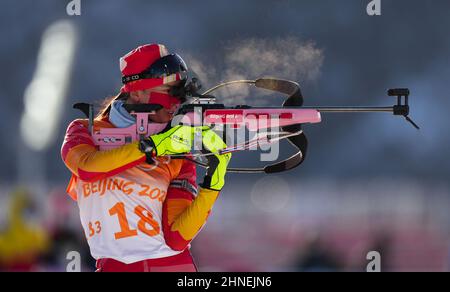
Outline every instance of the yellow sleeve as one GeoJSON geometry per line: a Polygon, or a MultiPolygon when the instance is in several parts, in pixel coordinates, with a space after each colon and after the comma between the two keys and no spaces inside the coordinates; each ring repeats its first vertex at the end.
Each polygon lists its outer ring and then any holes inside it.
{"type": "Polygon", "coordinates": [[[99,151],[95,145],[90,135],[85,120],[76,120],[69,125],[61,151],[62,157],[65,164],[72,173],[84,181],[93,181],[114,175],[127,169],[133,167],[146,160],[145,154],[140,151],[138,147],[138,142],[131,143],[115,149],[103,151],[99,151]]]}

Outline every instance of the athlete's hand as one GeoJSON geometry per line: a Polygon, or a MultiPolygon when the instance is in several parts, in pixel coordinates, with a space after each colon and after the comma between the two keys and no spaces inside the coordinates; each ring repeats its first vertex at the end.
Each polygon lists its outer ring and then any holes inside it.
{"type": "Polygon", "coordinates": [[[227,147],[223,140],[212,130],[204,130],[202,133],[202,143],[206,154],[207,153],[214,153],[211,155],[207,156],[208,160],[208,168],[207,173],[201,186],[201,187],[213,190],[220,191],[223,187],[225,182],[225,178],[227,167],[232,155],[230,153],[219,155],[218,151],[227,147]]]}
{"type": "Polygon", "coordinates": [[[190,153],[194,139],[194,135],[197,131],[201,132],[204,127],[195,127],[180,125],[171,128],[165,132],[149,136],[149,137],[141,141],[140,145],[140,149],[147,154],[151,154],[152,157],[156,156],[160,156],[181,154],[190,153]]]}

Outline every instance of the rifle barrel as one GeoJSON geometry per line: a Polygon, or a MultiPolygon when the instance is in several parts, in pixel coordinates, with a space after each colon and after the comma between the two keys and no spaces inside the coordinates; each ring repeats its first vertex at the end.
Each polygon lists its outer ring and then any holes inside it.
{"type": "Polygon", "coordinates": [[[330,106],[332,107],[326,106],[303,106],[299,107],[293,106],[288,106],[286,107],[249,107],[252,109],[268,109],[272,108],[277,109],[311,109],[316,110],[320,112],[339,113],[345,113],[368,112],[384,112],[393,113],[395,108],[391,106],[389,107],[373,107],[351,106],[330,106]]]}
{"type": "Polygon", "coordinates": [[[346,113],[365,112],[387,112],[391,113],[394,111],[393,107],[365,107],[353,106],[349,106],[347,107],[303,107],[301,108],[310,109],[314,109],[320,112],[337,113],[346,113]]]}

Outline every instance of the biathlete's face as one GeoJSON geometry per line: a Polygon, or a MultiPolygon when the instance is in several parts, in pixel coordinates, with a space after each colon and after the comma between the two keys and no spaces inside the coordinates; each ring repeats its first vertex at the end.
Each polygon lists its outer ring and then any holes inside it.
{"type": "MultiPolygon", "coordinates": [[[[148,103],[150,97],[152,93],[169,95],[169,92],[172,86],[178,85],[179,81],[177,81],[172,83],[164,85],[149,89],[131,92],[130,91],[130,96],[126,103],[132,104],[148,103]]],[[[148,115],[152,122],[161,123],[167,123],[172,120],[174,115],[179,108],[180,104],[173,103],[168,107],[164,107],[159,110],[154,114],[148,115]]]]}

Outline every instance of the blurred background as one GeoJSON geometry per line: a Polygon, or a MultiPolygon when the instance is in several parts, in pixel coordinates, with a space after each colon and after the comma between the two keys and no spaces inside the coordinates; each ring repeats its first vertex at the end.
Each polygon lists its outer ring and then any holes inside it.
{"type": "MultiPolygon", "coordinates": [[[[137,46],[146,43],[162,43],[182,56],[207,88],[221,81],[268,76],[284,78],[300,82],[306,105],[349,105],[390,106],[396,101],[385,93],[388,88],[407,87],[411,90],[411,117],[422,128],[418,132],[402,118],[383,113],[365,114],[323,114],[323,123],[303,127],[309,139],[308,157],[300,168],[280,175],[228,175],[226,185],[206,226],[192,244],[192,251],[201,271],[366,271],[368,251],[380,251],[382,271],[448,271],[450,240],[450,165],[448,124],[450,103],[448,86],[450,79],[450,2],[443,0],[426,1],[412,0],[382,1],[382,15],[370,17],[365,11],[369,0],[321,1],[266,0],[254,1],[81,1],[81,16],[69,16],[65,8],[70,1],[52,0],[4,0],[0,9],[0,65],[2,69],[0,85],[0,162],[0,271],[66,271],[68,250],[81,252],[84,271],[93,271],[94,267],[78,217],[78,206],[64,193],[70,174],[60,158],[60,148],[68,122],[82,115],[71,108],[74,102],[100,102],[106,97],[115,95],[120,87],[119,58],[137,46]]],[[[235,88],[218,92],[218,96],[225,104],[281,105],[283,98],[252,89],[235,88]]],[[[234,166],[255,164],[258,157],[255,153],[240,153],[233,161],[234,166]]],[[[287,156],[290,149],[284,146],[280,149],[287,156]]]]}

